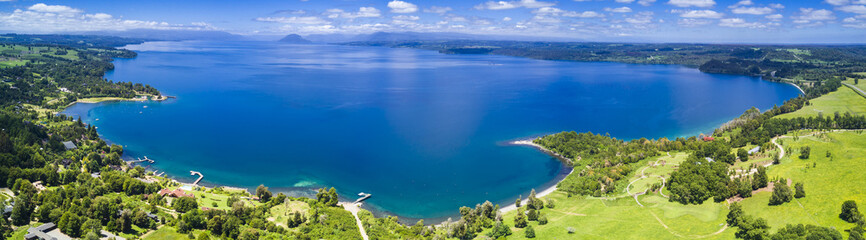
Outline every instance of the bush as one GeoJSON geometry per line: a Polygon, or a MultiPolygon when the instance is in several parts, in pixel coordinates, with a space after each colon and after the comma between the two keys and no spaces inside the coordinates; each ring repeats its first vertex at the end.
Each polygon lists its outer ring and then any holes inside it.
{"type": "Polygon", "coordinates": [[[733,227],[737,226],[739,222],[744,214],[744,213],[741,206],[736,202],[735,202],[730,205],[730,210],[728,214],[727,213],[727,218],[726,222],[729,226],[733,227]]]}
{"type": "Polygon", "coordinates": [[[855,201],[849,200],[844,202],[842,206],[842,210],[839,216],[842,219],[850,223],[855,223],[863,221],[863,215],[860,213],[855,201]]]}
{"type": "Polygon", "coordinates": [[[805,197],[805,193],[803,185],[803,183],[796,183],[795,186],[795,193],[794,197],[797,198],[801,198],[805,197]]]}
{"type": "Polygon", "coordinates": [[[774,187],[772,196],[769,201],[769,205],[779,205],[784,203],[789,202],[793,199],[793,194],[790,189],[787,185],[781,182],[777,182],[774,187]]]}
{"type": "Polygon", "coordinates": [[[571,227],[567,227],[566,229],[569,234],[572,234],[576,232],[575,228],[571,227]]]}
{"type": "Polygon", "coordinates": [[[525,230],[525,237],[528,238],[535,238],[535,233],[533,228],[531,227],[533,226],[527,226],[525,230]]]}
{"type": "Polygon", "coordinates": [[[544,225],[548,223],[548,220],[546,216],[544,215],[540,215],[538,219],[538,224],[540,225],[544,225]]]}
{"type": "Polygon", "coordinates": [[[810,156],[810,147],[806,146],[801,148],[801,152],[799,158],[802,159],[808,159],[810,156]]]}

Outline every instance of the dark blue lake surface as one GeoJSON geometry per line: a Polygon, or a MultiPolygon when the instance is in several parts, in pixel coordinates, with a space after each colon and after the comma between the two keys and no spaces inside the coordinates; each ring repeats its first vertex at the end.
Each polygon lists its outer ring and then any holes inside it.
{"type": "Polygon", "coordinates": [[[706,74],[680,66],[566,62],[483,55],[446,55],[424,50],[320,45],[292,45],[258,42],[153,42],[127,47],[140,53],[136,59],[118,59],[107,79],[147,83],[176,98],[163,102],[121,102],[75,105],[65,111],[97,126],[105,139],[125,146],[129,156],[156,158],[155,169],[191,182],[190,169],[204,173],[204,183],[248,187],[264,184],[274,190],[307,195],[310,188],[333,186],[350,199],[360,191],[374,194],[364,207],[408,218],[437,218],[455,215],[460,206],[473,206],[486,200],[504,204],[512,202],[517,195],[552,184],[555,177],[566,171],[559,161],[534,149],[503,144],[509,140],[562,131],[591,131],[625,139],[672,137],[711,133],[712,129],[753,106],[765,110],[799,94],[795,87],[750,77],[706,74]]]}

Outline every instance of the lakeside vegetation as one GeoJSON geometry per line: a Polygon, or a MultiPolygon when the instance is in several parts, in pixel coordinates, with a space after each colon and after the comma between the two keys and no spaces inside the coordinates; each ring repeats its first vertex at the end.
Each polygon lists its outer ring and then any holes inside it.
{"type": "MultiPolygon", "coordinates": [[[[783,239],[817,237],[858,239],[862,235],[863,217],[847,200],[864,203],[866,196],[853,187],[866,183],[861,173],[866,135],[859,131],[826,132],[830,130],[866,128],[866,118],[858,109],[866,109],[866,102],[850,89],[841,85],[842,80],[860,85],[847,73],[804,83],[806,95],[769,110],[750,109],[709,136],[669,139],[637,139],[626,141],[599,134],[568,132],[544,136],[533,142],[570,160],[575,171],[558,184],[559,190],[545,197],[533,195],[515,211],[502,212],[500,206],[487,202],[455,210],[461,218],[438,224],[421,221],[412,225],[402,225],[397,217],[377,217],[363,209],[358,216],[370,239],[511,239],[630,238],[783,239]],[[786,153],[779,159],[780,149],[775,146],[773,138],[786,153]],[[758,152],[746,152],[760,146],[758,152]]],[[[97,98],[128,98],[141,95],[158,96],[160,91],[141,84],[111,82],[103,78],[112,58],[130,56],[128,52],[107,47],[94,50],[94,45],[47,46],[17,43],[2,47],[40,50],[39,56],[26,56],[19,51],[17,58],[28,58],[28,63],[0,69],[1,90],[20,94],[0,96],[0,187],[10,188],[11,222],[0,218],[0,237],[22,237],[28,227],[55,222],[65,235],[90,239],[101,229],[129,239],[363,239],[351,212],[341,208],[335,189],[321,189],[315,199],[272,194],[264,185],[252,192],[196,187],[181,192],[195,197],[162,195],[159,190],[176,191],[183,188],[172,180],[156,176],[140,167],[129,167],[121,159],[123,148],[101,140],[95,128],[67,116],[52,114],[72,99],[97,98]],[[77,148],[68,150],[61,142],[71,141],[77,148]],[[61,57],[44,57],[65,50],[61,57]]],[[[823,55],[819,51],[798,49],[763,54],[808,54],[823,55]]],[[[797,79],[812,75],[808,69],[798,69],[797,79]]],[[[755,51],[742,53],[746,57],[755,57],[755,51]]]]}

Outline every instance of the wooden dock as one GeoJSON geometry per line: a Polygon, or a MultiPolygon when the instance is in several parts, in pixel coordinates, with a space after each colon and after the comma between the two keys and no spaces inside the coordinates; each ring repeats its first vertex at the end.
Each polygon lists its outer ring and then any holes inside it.
{"type": "Polygon", "coordinates": [[[192,185],[197,185],[203,178],[203,174],[199,173],[201,172],[194,171],[190,171],[190,175],[199,175],[199,178],[192,183],[192,185]]]}
{"type": "Polygon", "coordinates": [[[353,203],[358,203],[362,202],[367,199],[371,197],[373,195],[366,193],[362,192],[357,195],[361,196],[353,203]]]}
{"type": "Polygon", "coordinates": [[[144,162],[155,163],[155,160],[150,159],[146,156],[144,156],[144,159],[138,158],[137,160],[129,161],[128,163],[132,164],[133,163],[140,163],[144,162]]]}

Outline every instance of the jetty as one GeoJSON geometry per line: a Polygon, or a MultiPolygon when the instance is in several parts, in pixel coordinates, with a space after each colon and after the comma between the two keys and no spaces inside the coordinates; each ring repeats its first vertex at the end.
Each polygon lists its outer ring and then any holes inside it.
{"type": "Polygon", "coordinates": [[[144,156],[144,159],[138,158],[137,160],[129,161],[130,164],[135,163],[140,163],[144,162],[155,163],[155,160],[150,159],[146,156],[144,156]]]}
{"type": "Polygon", "coordinates": [[[190,171],[190,175],[199,175],[199,178],[195,180],[192,184],[192,185],[196,185],[203,179],[203,175],[199,172],[195,171],[190,171]]]}
{"type": "Polygon", "coordinates": [[[357,195],[361,197],[354,201],[354,203],[360,203],[369,198],[373,195],[366,193],[362,192],[357,195]]]}

